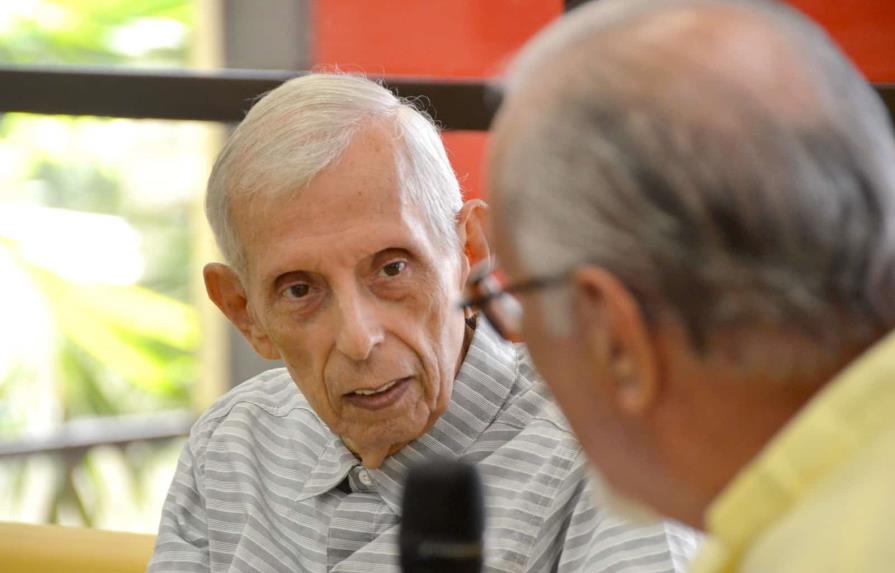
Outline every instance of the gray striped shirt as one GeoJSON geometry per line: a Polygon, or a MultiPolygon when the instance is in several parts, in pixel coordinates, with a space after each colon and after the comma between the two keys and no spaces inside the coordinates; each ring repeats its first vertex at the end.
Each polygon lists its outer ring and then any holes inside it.
{"type": "Polygon", "coordinates": [[[315,414],[284,369],[272,370],[245,382],[224,396],[196,423],[182,454],[164,509],[150,571],[399,572],[397,539],[403,478],[411,465],[438,456],[457,458],[478,464],[485,485],[487,526],[485,536],[486,572],[681,572],[695,545],[694,536],[685,528],[670,524],[645,528],[632,527],[594,508],[586,489],[586,464],[581,450],[535,374],[524,351],[499,339],[484,321],[480,322],[454,386],[450,407],[429,432],[387,459],[379,470],[366,469],[315,414]]]}

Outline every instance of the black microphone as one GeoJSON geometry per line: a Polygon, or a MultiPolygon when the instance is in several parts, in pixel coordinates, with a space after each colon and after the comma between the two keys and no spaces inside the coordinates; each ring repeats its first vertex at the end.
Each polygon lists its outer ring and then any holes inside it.
{"type": "Polygon", "coordinates": [[[483,487],[475,465],[456,461],[440,460],[420,465],[410,470],[405,485],[402,507],[402,521],[399,538],[402,573],[480,573],[483,565],[483,536],[484,526],[483,487]]]}

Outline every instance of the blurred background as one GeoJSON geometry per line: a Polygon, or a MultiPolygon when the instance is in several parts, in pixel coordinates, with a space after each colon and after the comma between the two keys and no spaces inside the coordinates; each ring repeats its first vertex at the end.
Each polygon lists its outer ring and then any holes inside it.
{"type": "MultiPolygon", "coordinates": [[[[202,211],[204,185],[212,160],[232,125],[224,123],[0,112],[0,520],[55,523],[154,533],[180,448],[194,418],[231,387],[270,365],[259,361],[205,299],[200,267],[217,256],[202,211]]],[[[232,68],[263,70],[341,69],[379,76],[477,82],[497,76],[514,52],[539,29],[581,1],[535,0],[8,0],[0,3],[0,69],[104,67],[167,72],[232,68]]],[[[873,82],[895,82],[895,4],[879,0],[851,3],[799,0],[795,4],[827,26],[873,82]]],[[[485,131],[448,129],[444,139],[467,196],[480,196],[485,131]]]]}
{"type": "MultiPolygon", "coordinates": [[[[214,128],[195,123],[5,113],[0,118],[0,352],[0,434],[4,455],[0,460],[0,519],[85,525],[142,531],[153,531],[182,439],[176,437],[189,427],[199,393],[202,358],[200,343],[201,322],[194,273],[202,240],[196,223],[214,128]]],[[[191,0],[63,1],[19,0],[0,3],[0,62],[5,65],[91,65],[177,68],[198,65],[199,6],[191,0]]]]}

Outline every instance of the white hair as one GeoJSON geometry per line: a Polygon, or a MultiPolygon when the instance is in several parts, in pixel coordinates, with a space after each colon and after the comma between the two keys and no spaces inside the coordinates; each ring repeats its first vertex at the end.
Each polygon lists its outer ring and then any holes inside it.
{"type": "Polygon", "coordinates": [[[216,160],[207,184],[206,213],[220,249],[227,262],[240,274],[244,271],[246,261],[240,238],[234,228],[232,208],[236,201],[261,197],[276,198],[300,192],[324,169],[338,159],[358,132],[372,121],[381,120],[392,122],[399,151],[396,160],[400,180],[411,202],[423,212],[437,237],[449,245],[456,244],[455,218],[462,205],[460,188],[435,125],[426,115],[379,84],[356,75],[329,73],[307,74],[286,82],[259,100],[232,134],[216,160]]]}
{"type": "MultiPolygon", "coordinates": [[[[532,273],[552,273],[583,263],[600,265],[618,277],[639,300],[647,315],[656,308],[672,312],[684,322],[696,349],[705,350],[711,333],[727,327],[767,324],[802,333],[820,345],[817,355],[781,358],[786,349],[762,348],[777,355],[776,363],[818,362],[818,355],[859,342],[895,326],[895,155],[890,119],[878,97],[822,31],[789,8],[766,2],[670,1],[651,0],[585,5],[548,30],[524,51],[508,81],[507,113],[518,129],[500,143],[491,176],[520,257],[532,273]],[[789,48],[774,57],[797,63],[781,95],[742,81],[734,63],[719,71],[707,54],[657,52],[629,42],[631,27],[652,20],[661,34],[670,17],[703,8],[724,10],[734,8],[765,23],[763,28],[789,48]]],[[[549,313],[567,319],[555,328],[568,332],[569,306],[549,313]]],[[[776,77],[759,66],[758,79],[776,77]]]]}

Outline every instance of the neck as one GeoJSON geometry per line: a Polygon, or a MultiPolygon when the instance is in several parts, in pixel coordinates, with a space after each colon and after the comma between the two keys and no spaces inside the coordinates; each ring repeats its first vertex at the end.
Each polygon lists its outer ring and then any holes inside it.
{"type": "MultiPolygon", "coordinates": [[[[466,358],[469,348],[471,345],[475,332],[474,326],[471,326],[469,321],[464,321],[464,337],[459,356],[455,366],[454,377],[456,378],[466,358]]],[[[472,325],[476,324],[473,320],[472,325]]]]}
{"type": "Polygon", "coordinates": [[[694,466],[695,503],[687,517],[688,522],[702,528],[706,509],[743,468],[747,466],[788,422],[793,419],[822,386],[812,384],[796,385],[781,385],[757,380],[750,382],[739,381],[733,384],[716,380],[712,382],[724,387],[712,399],[706,400],[701,410],[705,413],[699,423],[693,423],[693,429],[700,428],[703,444],[698,457],[703,460],[694,466]]]}
{"type": "Polygon", "coordinates": [[[668,382],[663,393],[663,404],[657,409],[650,433],[657,443],[656,471],[659,478],[666,483],[657,507],[667,514],[695,527],[704,528],[704,513],[727,486],[798,413],[846,366],[861,352],[862,348],[840,354],[836,362],[788,379],[771,379],[757,375],[748,375],[720,362],[693,357],[673,359],[675,363],[666,363],[668,382]]]}

